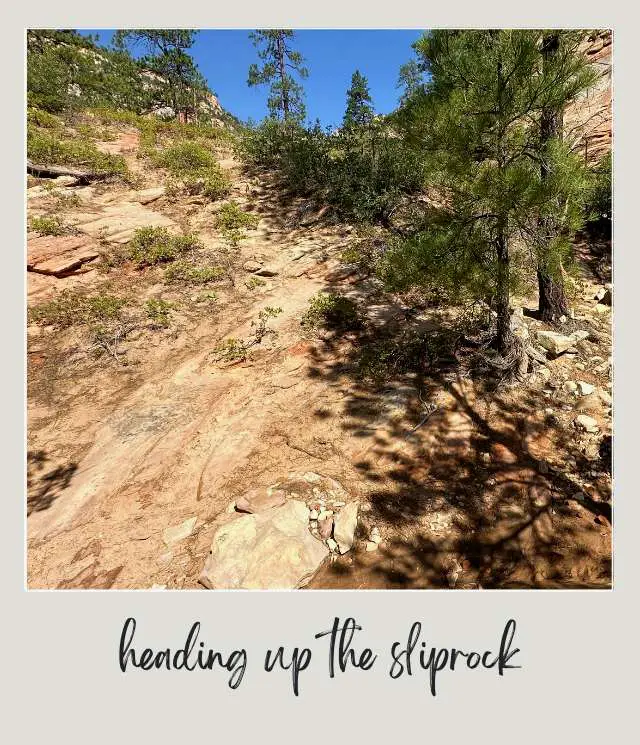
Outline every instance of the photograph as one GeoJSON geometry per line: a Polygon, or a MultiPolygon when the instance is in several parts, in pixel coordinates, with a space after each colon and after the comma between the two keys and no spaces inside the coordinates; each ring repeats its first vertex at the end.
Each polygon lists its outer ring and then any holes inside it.
{"type": "Polygon", "coordinates": [[[613,519],[612,30],[599,28],[196,29],[32,28],[25,29],[24,127],[26,419],[26,537],[26,590],[612,590],[613,519]]]}

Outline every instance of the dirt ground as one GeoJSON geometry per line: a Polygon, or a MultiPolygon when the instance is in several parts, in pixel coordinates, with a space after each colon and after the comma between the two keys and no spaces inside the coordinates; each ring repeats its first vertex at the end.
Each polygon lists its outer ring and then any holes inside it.
{"type": "MultiPolygon", "coordinates": [[[[596,288],[611,279],[608,246],[585,241],[578,246],[580,272],[570,325],[590,331],[590,338],[546,365],[546,374],[535,374],[522,386],[495,390],[465,374],[455,358],[436,359],[420,374],[399,375],[378,385],[364,383],[356,373],[362,348],[354,334],[311,336],[299,324],[311,297],[323,290],[339,291],[357,300],[374,330],[415,323],[436,330],[448,321],[447,309],[426,309],[410,319],[400,299],[381,296],[375,281],[340,263],[340,256],[356,235],[352,226],[330,222],[322,210],[307,210],[303,201],[287,200],[267,176],[245,173],[231,153],[220,153],[221,163],[233,176],[233,198],[261,221],[239,245],[234,262],[234,281],[215,284],[216,302],[202,302],[194,288],[163,286],[159,268],[138,270],[125,265],[103,274],[92,260],[65,276],[28,272],[28,299],[30,308],[72,287],[106,288],[142,299],[159,296],[176,304],[170,328],[135,332],[122,341],[117,358],[91,355],[78,328],[60,330],[28,324],[28,587],[33,588],[196,588],[217,522],[233,500],[253,488],[271,485],[291,472],[311,471],[335,478],[362,507],[355,549],[321,565],[309,588],[428,588],[609,587],[611,583],[611,308],[595,301],[596,288]],[[217,362],[212,353],[221,339],[250,337],[265,306],[283,309],[268,325],[272,330],[243,362],[217,362]],[[163,542],[163,530],[197,516],[195,531],[170,552],[163,542]],[[247,288],[246,261],[256,261],[269,269],[260,286],[247,288]],[[573,423],[580,412],[597,420],[598,432],[580,432],[573,423]],[[595,386],[592,393],[580,397],[565,384],[575,380],[595,386]],[[383,539],[376,550],[367,550],[367,535],[375,525],[383,539]]],[[[143,206],[138,194],[162,184],[162,176],[136,158],[137,134],[129,130],[103,147],[124,154],[141,181],[135,188],[122,184],[63,187],[80,198],[67,217],[98,252],[115,251],[136,221],[149,220],[197,232],[209,251],[221,242],[213,226],[214,206],[195,196],[172,201],[163,195],[143,206]]],[[[51,211],[53,196],[36,182],[27,192],[30,215],[51,211]]],[[[41,238],[29,233],[29,252],[49,250],[41,238]]],[[[522,302],[533,310],[535,297],[522,302]]]]}

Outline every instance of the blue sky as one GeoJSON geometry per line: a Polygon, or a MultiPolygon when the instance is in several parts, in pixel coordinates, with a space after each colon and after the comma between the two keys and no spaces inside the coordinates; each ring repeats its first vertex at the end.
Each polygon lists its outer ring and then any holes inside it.
{"type": "MultiPolygon", "coordinates": [[[[356,68],[367,77],[377,113],[388,113],[396,107],[400,91],[396,89],[399,66],[412,57],[411,45],[423,32],[415,30],[302,30],[296,32],[294,45],[305,57],[310,76],[304,82],[308,120],[313,121],[318,117],[322,125],[336,125],[341,122],[345,104],[345,97],[352,75],[356,68]]],[[[192,54],[211,88],[218,96],[223,107],[245,122],[249,117],[258,122],[267,114],[266,105],[267,91],[265,87],[249,88],[246,83],[249,64],[257,61],[257,54],[246,30],[208,30],[199,32],[192,54]]],[[[86,30],[81,33],[99,33],[101,44],[109,44],[113,31],[86,30]]]]}

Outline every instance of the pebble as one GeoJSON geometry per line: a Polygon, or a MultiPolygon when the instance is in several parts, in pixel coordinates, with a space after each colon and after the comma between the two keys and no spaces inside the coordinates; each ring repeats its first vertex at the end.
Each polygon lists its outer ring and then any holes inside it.
{"type": "Polygon", "coordinates": [[[327,538],[326,543],[327,547],[332,551],[336,550],[338,546],[335,540],[331,538],[327,538]]]}
{"type": "Polygon", "coordinates": [[[319,516],[319,512],[315,509],[311,509],[309,517],[310,517],[310,520],[317,520],[319,516]]]}
{"type": "Polygon", "coordinates": [[[365,550],[368,552],[376,551],[378,548],[378,543],[371,541],[366,542],[365,550]]]}

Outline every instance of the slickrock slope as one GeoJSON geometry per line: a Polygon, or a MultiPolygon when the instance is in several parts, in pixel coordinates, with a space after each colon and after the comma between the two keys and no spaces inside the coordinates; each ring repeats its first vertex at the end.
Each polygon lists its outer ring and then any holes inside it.
{"type": "MultiPolygon", "coordinates": [[[[230,152],[219,152],[220,163],[234,180],[230,197],[259,220],[257,228],[236,246],[227,274],[210,289],[165,282],[164,267],[139,268],[115,261],[135,228],[156,225],[195,234],[203,241],[202,256],[218,256],[223,244],[214,219],[221,205],[198,196],[168,196],[166,176],[138,157],[137,132],[127,129],[101,146],[124,155],[138,184],[55,185],[54,191],[33,180],[28,190],[29,216],[50,214],[53,209],[74,227],[72,233],[51,239],[28,235],[28,297],[31,311],[68,289],[125,295],[137,309],[150,298],[172,303],[169,326],[156,326],[139,316],[135,329],[98,351],[74,324],[61,329],[31,322],[28,327],[28,583],[31,588],[197,588],[214,538],[229,519],[244,519],[232,504],[255,504],[281,490],[284,499],[301,500],[314,539],[325,543],[308,555],[325,558],[310,587],[607,587],[610,581],[610,477],[602,450],[611,434],[610,308],[597,288],[609,280],[607,263],[594,264],[591,246],[581,245],[583,276],[576,286],[575,319],[567,321],[567,333],[587,329],[589,336],[553,359],[519,389],[489,392],[458,369],[456,359],[436,359],[422,375],[394,375],[380,385],[367,383],[358,374],[361,351],[355,335],[310,334],[299,324],[312,296],[321,291],[339,292],[353,298],[374,333],[415,327],[435,334],[450,325],[454,311],[429,307],[413,315],[371,279],[339,259],[356,235],[351,226],[331,221],[327,211],[302,200],[290,200],[266,174],[248,174],[230,152]],[[222,341],[253,339],[248,355],[225,361],[216,351],[222,341]],[[260,314],[267,308],[282,310],[269,318],[267,330],[260,336],[260,314]]],[[[235,546],[244,546],[244,530],[267,519],[248,519],[235,546]]],[[[277,535],[295,559],[285,526],[277,535]]],[[[533,335],[542,325],[525,316],[533,335]]],[[[274,533],[264,529],[261,551],[274,533]]],[[[268,509],[281,510],[279,495],[268,509]]]]}

